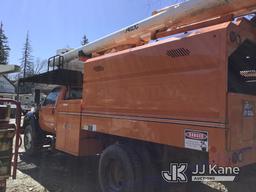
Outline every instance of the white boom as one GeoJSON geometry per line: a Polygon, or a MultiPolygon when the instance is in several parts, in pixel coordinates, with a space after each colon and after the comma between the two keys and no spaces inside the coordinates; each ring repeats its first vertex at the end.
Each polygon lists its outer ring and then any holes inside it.
{"type": "Polygon", "coordinates": [[[11,73],[19,72],[20,71],[20,67],[16,65],[0,65],[0,75],[11,73]]]}
{"type": "Polygon", "coordinates": [[[153,16],[122,29],[97,40],[86,45],[70,51],[62,55],[64,59],[64,68],[74,68],[74,66],[70,66],[76,62],[69,62],[75,60],[79,57],[79,53],[87,54],[96,53],[102,52],[117,47],[124,45],[135,45],[142,44],[149,41],[151,37],[156,31],[161,30],[167,28],[174,28],[182,26],[212,18],[222,16],[229,14],[243,14],[247,11],[256,9],[256,0],[184,0],[183,2],[163,9],[155,12],[153,16]]]}

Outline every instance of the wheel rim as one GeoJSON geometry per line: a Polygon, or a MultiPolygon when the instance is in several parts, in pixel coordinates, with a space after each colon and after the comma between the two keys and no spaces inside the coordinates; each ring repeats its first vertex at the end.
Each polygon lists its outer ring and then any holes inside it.
{"type": "Polygon", "coordinates": [[[113,161],[109,163],[109,172],[107,173],[109,188],[114,191],[120,191],[123,187],[125,184],[125,180],[126,180],[124,168],[120,162],[116,160],[113,160],[113,161]]]}
{"type": "Polygon", "coordinates": [[[31,149],[32,143],[32,136],[30,132],[28,131],[27,130],[24,136],[24,146],[26,150],[27,150],[31,149]]]}

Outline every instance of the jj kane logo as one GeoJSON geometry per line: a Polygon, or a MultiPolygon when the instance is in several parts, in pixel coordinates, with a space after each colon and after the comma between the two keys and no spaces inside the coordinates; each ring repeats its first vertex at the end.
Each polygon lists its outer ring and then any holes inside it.
{"type": "MultiPolygon", "coordinates": [[[[237,176],[238,176],[240,171],[239,167],[219,167],[216,165],[200,165],[196,164],[193,170],[191,170],[191,174],[188,174],[191,176],[190,180],[195,182],[206,181],[234,181],[236,177],[237,176]]],[[[183,183],[188,182],[188,178],[187,174],[188,164],[186,163],[172,163],[171,162],[169,171],[162,171],[162,175],[163,179],[167,182],[178,183],[183,183]]]]}
{"type": "Polygon", "coordinates": [[[175,163],[171,163],[170,166],[170,171],[162,171],[162,175],[163,179],[167,182],[169,182],[178,183],[176,182],[184,183],[188,181],[187,177],[185,173],[187,169],[188,165],[187,163],[183,163],[179,164],[175,163]]]}

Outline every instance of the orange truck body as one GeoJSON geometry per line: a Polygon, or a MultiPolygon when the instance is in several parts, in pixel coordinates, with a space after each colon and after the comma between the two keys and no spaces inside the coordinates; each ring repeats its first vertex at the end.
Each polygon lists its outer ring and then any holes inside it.
{"type": "Polygon", "coordinates": [[[256,28],[244,18],[235,22],[226,22],[170,37],[160,41],[134,48],[93,58],[86,61],[84,67],[83,97],[79,100],[64,100],[67,87],[63,87],[55,106],[50,107],[42,107],[39,120],[42,129],[56,134],[56,149],[78,156],[96,154],[101,152],[104,147],[100,139],[96,139],[98,135],[110,135],[185,149],[186,148],[193,150],[185,144],[186,130],[207,133],[207,150],[209,162],[221,165],[231,165],[242,166],[256,162],[256,115],[249,117],[243,117],[244,102],[249,102],[256,107],[256,96],[239,93],[233,93],[228,91],[228,67],[230,55],[246,40],[256,43],[256,28]],[[50,122],[49,126],[45,126],[45,118],[50,122]],[[40,118],[48,113],[48,117],[40,118]],[[234,40],[232,34],[236,34],[234,40]]]}

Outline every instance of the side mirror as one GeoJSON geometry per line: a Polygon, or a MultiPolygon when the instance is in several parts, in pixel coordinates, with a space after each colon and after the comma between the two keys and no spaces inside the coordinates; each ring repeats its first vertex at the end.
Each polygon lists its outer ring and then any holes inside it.
{"type": "Polygon", "coordinates": [[[42,98],[40,102],[39,107],[44,106],[46,98],[42,98]]]}

